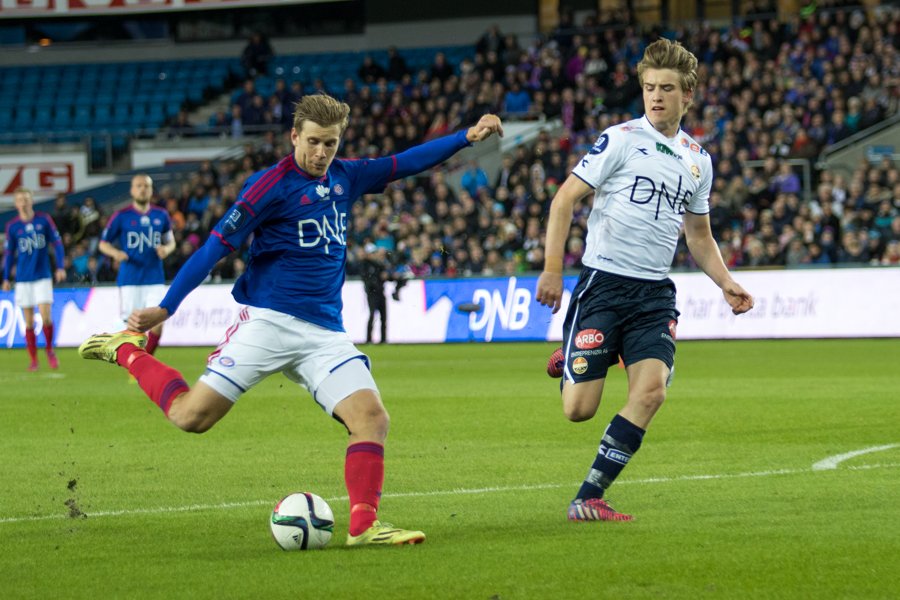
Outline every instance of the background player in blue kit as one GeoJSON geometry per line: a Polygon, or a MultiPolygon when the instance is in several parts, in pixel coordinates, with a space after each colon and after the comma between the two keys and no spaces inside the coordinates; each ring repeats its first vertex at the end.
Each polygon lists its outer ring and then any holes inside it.
{"type": "Polygon", "coordinates": [[[320,406],[348,429],[349,441],[345,463],[345,479],[351,506],[347,545],[420,543],[426,538],[422,532],[392,528],[376,520],[384,476],[384,445],[390,422],[369,369],[368,358],[356,348],[344,330],[341,316],[348,217],[351,205],[363,194],[381,192],[389,181],[413,175],[442,162],[466,146],[503,132],[498,117],[486,114],[473,127],[384,158],[356,160],[334,160],[349,118],[349,106],[326,95],[309,95],[296,103],[291,137],[295,152],[269,168],[249,177],[236,203],[217,225],[206,243],[193,255],[177,275],[160,306],[136,310],[127,321],[132,332],[94,335],[79,350],[84,358],[99,359],[125,366],[172,423],[188,432],[205,432],[223,417],[242,394],[270,374],[280,372],[309,391],[320,406]],[[253,233],[248,269],[233,286],[233,297],[246,306],[207,361],[207,369],[192,389],[178,372],[143,351],[147,337],[140,333],[154,327],[173,314],[187,294],[200,284],[218,260],[237,248],[253,233]]]}
{"type": "Polygon", "coordinates": [[[65,281],[66,275],[63,265],[64,248],[56,226],[50,215],[33,210],[33,194],[28,188],[20,187],[14,191],[14,200],[18,215],[9,221],[6,227],[2,287],[3,292],[13,288],[10,281],[13,262],[15,260],[15,304],[22,309],[25,322],[26,347],[30,358],[29,370],[35,372],[38,368],[36,336],[34,330],[34,306],[39,308],[46,345],[48,364],[53,370],[59,367],[53,344],[54,329],[51,312],[53,297],[51,274],[58,284],[65,281]],[[48,249],[51,244],[54,248],[56,268],[52,275],[48,249]]]}
{"type": "MultiPolygon", "coordinates": [[[[158,305],[166,293],[163,260],[173,252],[176,246],[168,212],[162,208],[150,204],[153,193],[152,179],[147,174],[137,174],[132,178],[130,191],[132,200],[131,205],[113,214],[102,233],[98,248],[101,252],[119,263],[117,281],[120,299],[120,315],[124,323],[134,310],[158,305]]],[[[153,354],[159,342],[163,327],[161,323],[149,331],[146,351],[153,354]]]]}
{"type": "Polygon", "coordinates": [[[607,129],[560,188],[552,201],[547,229],[545,265],[537,285],[536,300],[558,312],[562,296],[562,260],[576,202],[592,193],[594,197],[581,276],[572,294],[563,329],[563,346],[553,354],[547,371],[553,376],[563,376],[562,397],[564,414],[575,423],[592,418],[598,409],[608,368],[622,355],[629,381],[627,403],[606,428],[592,467],[568,510],[568,519],[628,521],[633,517],[616,511],[603,499],[604,493],[640,446],[647,427],[664,400],[673,373],[677,317],[674,283],[667,277],[683,222],[688,248],[699,267],[718,285],[735,315],[751,310],[754,298],[732,279],[711,232],[708,212],[713,170],[709,154],[680,129],[680,122],[691,103],[697,80],[697,58],[678,43],[661,38],[647,47],[638,68],[646,116],[607,129]]]}

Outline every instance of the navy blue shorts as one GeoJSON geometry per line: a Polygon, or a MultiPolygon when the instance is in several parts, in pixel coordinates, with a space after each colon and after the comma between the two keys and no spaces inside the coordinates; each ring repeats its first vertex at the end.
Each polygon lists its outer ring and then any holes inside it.
{"type": "Polygon", "coordinates": [[[679,313],[675,307],[675,284],[668,278],[659,281],[641,280],[584,268],[572,295],[563,328],[563,351],[566,360],[564,378],[576,382],[605,378],[610,365],[618,364],[620,354],[626,366],[648,358],[658,358],[671,369],[674,363],[676,329],[679,313]]]}

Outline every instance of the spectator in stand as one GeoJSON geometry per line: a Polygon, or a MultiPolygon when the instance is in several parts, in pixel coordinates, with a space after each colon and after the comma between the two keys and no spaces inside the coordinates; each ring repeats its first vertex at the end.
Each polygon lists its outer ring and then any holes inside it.
{"type": "Polygon", "coordinates": [[[400,82],[404,77],[408,76],[411,72],[405,60],[394,45],[388,48],[388,56],[387,79],[393,82],[400,82]]]}
{"type": "Polygon", "coordinates": [[[364,83],[370,85],[387,76],[387,71],[381,65],[374,61],[371,55],[366,54],[363,59],[362,65],[358,69],[357,74],[360,80],[364,83]]]}
{"type": "Polygon", "coordinates": [[[445,54],[442,52],[437,52],[430,70],[430,79],[435,80],[436,79],[443,83],[444,82],[454,75],[454,67],[448,63],[445,54]]]}
{"type": "Polygon", "coordinates": [[[273,50],[269,42],[263,34],[255,31],[250,37],[247,44],[243,50],[241,58],[241,63],[248,78],[254,78],[260,75],[268,75],[269,64],[274,56],[273,50]]]}
{"type": "Polygon", "coordinates": [[[83,229],[81,239],[85,239],[88,242],[90,255],[96,253],[103,227],[103,214],[93,197],[86,197],[82,205],[79,210],[83,229]]]}
{"type": "Polygon", "coordinates": [[[486,173],[475,159],[469,161],[469,166],[463,175],[460,183],[464,189],[468,192],[470,196],[477,196],[480,188],[489,187],[489,181],[486,173]]]}

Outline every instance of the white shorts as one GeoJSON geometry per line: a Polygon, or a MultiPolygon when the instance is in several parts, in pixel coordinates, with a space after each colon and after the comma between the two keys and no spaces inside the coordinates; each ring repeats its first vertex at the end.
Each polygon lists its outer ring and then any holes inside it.
{"type": "Polygon", "coordinates": [[[52,280],[49,278],[26,282],[16,282],[14,288],[14,298],[16,306],[28,308],[37,306],[41,304],[53,304],[53,297],[52,280]]]}
{"type": "Polygon", "coordinates": [[[368,357],[357,349],[346,332],[335,332],[278,311],[248,306],[242,310],[216,349],[209,355],[207,370],[199,379],[233,402],[268,375],[279,372],[309,391],[317,403],[330,415],[341,400],[360,389],[378,390],[370,373],[368,357]],[[328,386],[321,386],[339,368],[342,376],[329,379],[328,386]]]}
{"type": "Polygon", "coordinates": [[[119,287],[120,315],[122,321],[126,321],[132,312],[137,309],[158,306],[163,299],[166,293],[166,286],[163,284],[153,284],[151,285],[131,285],[119,287]]]}

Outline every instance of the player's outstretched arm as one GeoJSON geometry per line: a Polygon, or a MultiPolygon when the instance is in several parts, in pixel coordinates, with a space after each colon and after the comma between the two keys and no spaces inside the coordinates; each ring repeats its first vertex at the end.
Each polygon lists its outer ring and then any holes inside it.
{"type": "Polygon", "coordinates": [[[723,260],[717,244],[712,235],[708,214],[699,215],[688,212],[684,216],[684,224],[686,240],[690,253],[700,268],[722,289],[723,295],[735,315],[745,313],[752,309],[754,304],[753,297],[744,288],[734,281],[723,260]]]}
{"type": "Polygon", "coordinates": [[[416,174],[440,164],[467,146],[487,139],[495,134],[503,136],[502,124],[498,116],[489,114],[481,117],[475,125],[467,129],[414,146],[396,155],[377,159],[371,162],[381,164],[383,168],[390,169],[390,173],[383,173],[387,180],[401,179],[416,174]]]}
{"type": "Polygon", "coordinates": [[[165,297],[158,307],[151,307],[134,311],[128,318],[128,328],[137,331],[146,331],[165,321],[168,317],[174,314],[180,304],[191,291],[201,284],[217,262],[232,250],[212,234],[203,245],[188,260],[181,268],[172,283],[165,297]]]}
{"type": "Polygon", "coordinates": [[[491,114],[486,114],[480,118],[478,122],[467,130],[466,134],[466,138],[469,143],[474,143],[483,141],[496,134],[503,138],[502,122],[498,116],[491,114]]]}

